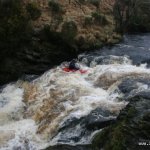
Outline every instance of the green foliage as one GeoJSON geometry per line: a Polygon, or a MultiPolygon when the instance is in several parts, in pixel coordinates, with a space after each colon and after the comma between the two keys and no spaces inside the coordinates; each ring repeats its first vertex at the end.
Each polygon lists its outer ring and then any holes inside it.
{"type": "Polygon", "coordinates": [[[105,16],[101,14],[98,12],[93,12],[92,15],[93,19],[94,17],[94,22],[100,25],[107,25],[108,23],[108,22],[105,16]]]}
{"type": "Polygon", "coordinates": [[[9,56],[15,55],[16,51],[14,50],[19,50],[19,47],[24,44],[29,42],[31,38],[31,33],[32,29],[29,22],[28,16],[27,16],[22,8],[21,0],[12,0],[6,3],[0,2],[0,49],[1,49],[0,53],[2,57],[6,54],[11,55],[9,56]]]}
{"type": "Polygon", "coordinates": [[[49,6],[52,12],[57,13],[62,13],[63,11],[62,7],[58,2],[54,0],[50,0],[49,2],[49,6]]]}
{"type": "Polygon", "coordinates": [[[30,18],[33,20],[34,20],[38,19],[41,15],[41,11],[38,7],[36,3],[30,3],[28,4],[27,4],[26,8],[28,13],[29,13],[30,18]]]}
{"type": "Polygon", "coordinates": [[[62,27],[62,31],[61,32],[63,37],[67,40],[71,42],[72,42],[75,37],[76,36],[78,31],[76,23],[73,21],[67,21],[69,22],[64,22],[63,26],[62,27]]]}
{"type": "Polygon", "coordinates": [[[148,0],[129,0],[117,0],[114,6],[114,14],[116,21],[116,29],[119,31],[127,31],[131,32],[144,31],[150,31],[150,19],[149,15],[150,9],[150,1],[148,0]]]}
{"type": "Polygon", "coordinates": [[[50,25],[51,26],[51,30],[57,30],[58,26],[59,28],[60,23],[62,23],[63,19],[63,15],[64,11],[63,6],[58,3],[58,2],[54,0],[50,0],[49,2],[49,6],[51,10],[52,13],[52,17],[50,25]]]}

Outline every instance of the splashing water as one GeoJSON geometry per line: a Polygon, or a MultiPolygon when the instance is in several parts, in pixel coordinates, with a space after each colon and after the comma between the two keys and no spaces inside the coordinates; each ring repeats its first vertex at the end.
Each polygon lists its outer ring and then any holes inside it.
{"type": "MultiPolygon", "coordinates": [[[[123,93],[119,92],[118,86],[122,81],[123,79],[130,78],[143,78],[150,79],[150,71],[145,65],[137,66],[133,65],[129,56],[117,56],[113,55],[105,56],[94,56],[82,54],[79,57],[81,68],[88,70],[86,74],[82,74],[78,71],[73,73],[67,73],[62,70],[61,66],[50,70],[45,73],[40,77],[31,82],[19,81],[14,84],[9,84],[4,88],[2,90],[0,94],[0,150],[18,149],[25,150],[27,149],[32,150],[42,149],[50,145],[55,145],[59,143],[78,144],[88,144],[95,132],[99,130],[99,129],[90,130],[91,127],[89,121],[91,118],[98,117],[107,120],[114,120],[122,109],[126,106],[127,102],[123,98],[123,93]],[[89,126],[87,127],[88,122],[89,126]]],[[[150,88],[145,84],[138,84],[138,88],[135,92],[144,90],[150,88]]]]}

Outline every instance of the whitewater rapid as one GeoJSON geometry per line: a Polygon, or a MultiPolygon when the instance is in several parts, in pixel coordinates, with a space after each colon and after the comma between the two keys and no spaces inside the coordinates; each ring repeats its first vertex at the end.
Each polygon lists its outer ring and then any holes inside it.
{"type": "MultiPolygon", "coordinates": [[[[119,113],[128,103],[123,97],[123,93],[119,92],[118,86],[124,78],[150,78],[150,71],[146,66],[146,64],[142,64],[138,66],[133,64],[132,60],[127,55],[121,56],[110,55],[106,57],[98,56],[90,56],[83,54],[79,55],[80,65],[82,69],[87,70],[88,73],[82,74],[78,71],[73,73],[71,72],[64,72],[61,65],[49,70],[39,77],[31,82],[19,80],[15,83],[10,83],[1,89],[0,98],[0,150],[14,150],[18,149],[25,150],[36,150],[45,148],[51,145],[56,145],[60,143],[70,144],[74,145],[79,144],[89,144],[93,136],[100,129],[85,131],[86,124],[83,118],[89,115],[90,113],[98,108],[104,112],[107,111],[110,113],[106,116],[101,114],[97,116],[106,119],[115,119],[119,113]],[[73,137],[81,137],[78,139],[73,137]],[[70,123],[72,123],[70,128],[70,123]]],[[[138,84],[138,89],[134,92],[142,91],[149,88],[146,84],[138,84]]]]}

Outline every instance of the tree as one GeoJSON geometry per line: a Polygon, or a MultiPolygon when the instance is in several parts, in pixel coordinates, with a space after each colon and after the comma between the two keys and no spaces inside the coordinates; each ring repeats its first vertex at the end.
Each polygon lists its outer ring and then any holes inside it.
{"type": "Polygon", "coordinates": [[[0,55],[3,59],[3,55],[5,55],[6,54],[11,56],[16,54],[16,51],[20,49],[19,48],[20,46],[29,42],[30,42],[31,36],[30,32],[32,31],[29,21],[29,19],[25,12],[22,8],[22,5],[21,0],[11,0],[9,1],[5,1],[7,2],[0,1],[0,46],[1,52],[0,50],[0,55]]]}
{"type": "Polygon", "coordinates": [[[114,8],[114,14],[116,21],[116,29],[119,31],[127,30],[128,31],[149,31],[150,29],[150,19],[149,15],[150,9],[150,1],[148,0],[116,0],[116,2],[114,8]]]}

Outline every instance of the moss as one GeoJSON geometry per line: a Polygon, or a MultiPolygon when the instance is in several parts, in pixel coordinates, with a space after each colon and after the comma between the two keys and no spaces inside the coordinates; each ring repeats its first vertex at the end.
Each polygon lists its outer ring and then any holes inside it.
{"type": "Polygon", "coordinates": [[[104,129],[103,131],[98,134],[97,134],[92,143],[93,148],[94,147],[103,148],[106,150],[126,150],[126,147],[128,139],[130,138],[128,134],[126,134],[126,129],[125,127],[127,123],[128,125],[129,120],[133,118],[133,117],[136,113],[136,111],[133,107],[129,107],[129,108],[125,114],[122,113],[121,117],[118,118],[118,122],[115,124],[109,127],[104,129]]]}
{"type": "Polygon", "coordinates": [[[109,128],[105,128],[105,129],[96,134],[92,142],[92,147],[94,148],[98,148],[103,147],[104,143],[108,140],[107,138],[109,134],[109,128]]]}
{"type": "Polygon", "coordinates": [[[124,150],[127,148],[125,146],[126,138],[124,134],[124,129],[123,124],[124,123],[120,124],[113,129],[115,130],[113,130],[111,135],[112,135],[110,143],[107,145],[106,146],[106,150],[112,149],[113,150],[124,150]]]}
{"type": "Polygon", "coordinates": [[[142,118],[142,119],[138,121],[138,125],[139,131],[138,130],[137,134],[143,137],[144,140],[144,138],[149,139],[150,131],[150,113],[148,112],[146,113],[145,114],[142,118]],[[143,132],[140,132],[141,131],[143,132]]]}
{"type": "Polygon", "coordinates": [[[125,142],[126,137],[124,136],[123,125],[124,124],[118,124],[118,126],[112,126],[104,129],[99,133],[96,135],[92,143],[92,147],[95,148],[99,149],[100,148],[104,148],[106,150],[124,150],[126,149],[125,146],[124,147],[126,140],[125,142]]]}
{"type": "Polygon", "coordinates": [[[26,7],[28,14],[29,12],[29,15],[32,20],[36,20],[37,19],[41,16],[41,10],[39,9],[37,4],[35,3],[29,3],[29,5],[28,3],[26,7]]]}
{"type": "Polygon", "coordinates": [[[134,107],[130,107],[127,112],[127,114],[126,119],[130,119],[130,118],[134,117],[134,116],[136,113],[136,109],[134,107]]]}

